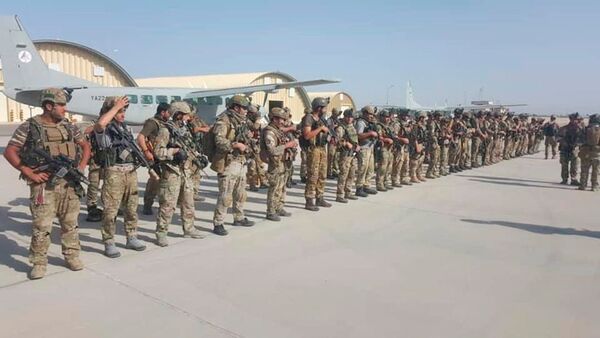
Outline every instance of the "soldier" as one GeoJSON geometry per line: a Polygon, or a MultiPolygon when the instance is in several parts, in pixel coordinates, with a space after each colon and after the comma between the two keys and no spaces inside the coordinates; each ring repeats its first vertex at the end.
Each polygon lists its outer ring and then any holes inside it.
{"type": "Polygon", "coordinates": [[[402,185],[410,185],[408,177],[409,161],[408,146],[409,142],[407,129],[408,110],[401,110],[396,117],[391,121],[390,127],[395,136],[399,140],[394,144],[393,151],[393,160],[391,178],[393,187],[402,187],[402,185]]]}
{"type": "MultiPolygon", "coordinates": [[[[194,141],[195,146],[199,152],[202,152],[203,140],[205,134],[210,130],[210,126],[195,113],[195,109],[196,108],[192,107],[192,112],[190,121],[187,125],[190,132],[194,141]]],[[[192,177],[194,188],[194,201],[203,201],[206,199],[200,195],[200,187],[202,176],[202,170],[197,170],[195,174],[194,173],[192,177]]]]}
{"type": "Polygon", "coordinates": [[[561,177],[562,179],[561,184],[568,184],[568,178],[571,177],[571,185],[577,186],[581,185],[577,178],[579,167],[579,156],[578,158],[579,151],[578,142],[581,135],[581,128],[578,121],[579,116],[578,112],[570,115],[569,116],[570,123],[560,128],[558,132],[559,142],[559,149],[561,168],[561,177]]]}
{"type": "Polygon", "coordinates": [[[92,151],[90,159],[88,163],[88,179],[89,183],[87,187],[86,198],[86,204],[88,213],[86,217],[86,221],[91,222],[99,222],[102,218],[102,209],[98,208],[99,192],[100,182],[103,178],[103,174],[101,168],[97,163],[96,152],[97,148],[95,138],[93,137],[93,132],[95,121],[93,121],[84,131],[85,138],[91,144],[92,151]]]}
{"type": "Polygon", "coordinates": [[[327,170],[327,155],[326,146],[328,142],[329,130],[323,120],[323,115],[329,102],[327,98],[317,97],[311,102],[312,112],[304,116],[301,123],[302,127],[302,137],[309,145],[307,149],[307,182],[305,188],[305,198],[306,200],[305,209],[312,211],[318,211],[319,207],[331,207],[331,204],[325,201],[324,196],[324,189],[327,170]]]}
{"type": "MultiPolygon", "coordinates": [[[[338,125],[335,130],[338,142],[337,144],[338,148],[337,152],[339,164],[338,163],[339,172],[337,186],[337,192],[336,201],[340,203],[348,203],[348,200],[356,200],[357,198],[352,192],[352,185],[355,180],[357,163],[356,156],[360,149],[357,132],[353,125],[354,119],[354,111],[351,109],[346,109],[343,113],[343,118],[338,125]]],[[[368,195],[362,190],[360,197],[367,197],[368,195]]]]}
{"type": "Polygon", "coordinates": [[[483,142],[487,137],[486,129],[483,115],[484,116],[482,111],[478,111],[475,115],[475,117],[471,119],[471,125],[474,130],[471,147],[471,168],[478,168],[485,163],[483,163],[485,159],[483,157],[481,162],[479,162],[479,156],[483,142]]]}
{"type": "Polygon", "coordinates": [[[17,128],[5,149],[4,156],[11,165],[21,172],[21,177],[26,180],[30,188],[30,209],[32,213],[32,234],[29,259],[33,266],[28,277],[32,279],[42,279],[46,273],[47,253],[50,243],[53,217],[58,217],[61,228],[62,251],[67,265],[73,271],[81,270],[84,266],[79,257],[80,247],[78,232],[79,199],[83,192],[78,182],[57,177],[45,170],[36,170],[48,162],[35,151],[45,151],[52,157],[62,155],[76,163],[78,158],[78,145],[81,149],[81,157],[76,169],[82,172],[87,165],[90,155],[90,146],[79,129],[65,118],[67,95],[62,89],[50,88],[42,91],[41,102],[43,113],[29,119],[17,128]]]}
{"type": "Polygon", "coordinates": [[[234,95],[229,102],[227,110],[219,115],[213,127],[214,139],[216,151],[210,168],[217,173],[219,192],[213,218],[214,233],[221,236],[229,234],[223,225],[228,206],[233,208],[234,226],[253,226],[254,222],[247,219],[244,215],[243,207],[247,196],[245,191],[246,181],[247,161],[249,149],[249,133],[246,116],[249,104],[248,97],[241,95],[234,95]]]}
{"type": "MultiPolygon", "coordinates": [[[[337,147],[335,138],[331,138],[330,142],[328,143],[327,150],[328,165],[327,166],[327,178],[332,179],[337,178],[339,170],[338,166],[337,147]]],[[[339,123],[339,117],[340,113],[337,108],[333,108],[331,112],[331,116],[327,120],[327,126],[330,130],[334,131],[339,123]]]]}
{"type": "Polygon", "coordinates": [[[159,209],[157,217],[156,236],[158,246],[163,247],[168,246],[167,234],[176,206],[180,207],[184,238],[200,239],[205,237],[194,226],[195,213],[194,204],[194,187],[193,174],[200,169],[195,162],[198,158],[196,153],[185,145],[194,142],[185,124],[190,120],[191,109],[188,103],[181,101],[175,101],[170,104],[169,110],[173,117],[173,122],[168,122],[161,126],[155,139],[156,147],[154,152],[156,159],[160,161],[159,202],[159,209]]]}
{"type": "Polygon", "coordinates": [[[284,209],[284,205],[286,190],[286,182],[287,178],[286,174],[285,159],[290,156],[289,151],[297,146],[297,141],[288,139],[282,129],[287,118],[288,114],[281,108],[273,108],[269,114],[270,124],[262,131],[260,149],[261,155],[268,163],[268,173],[269,185],[267,197],[267,212],[266,219],[273,221],[281,221],[281,216],[288,217],[292,215],[284,209]]]}
{"type": "Polygon", "coordinates": [[[598,191],[599,187],[598,182],[598,168],[600,164],[600,118],[595,113],[589,116],[588,125],[583,132],[583,137],[582,144],[580,149],[581,167],[580,185],[578,189],[581,190],[586,190],[590,168],[591,166],[591,191],[598,191]]]}
{"type": "Polygon", "coordinates": [[[440,119],[440,135],[438,141],[440,148],[440,175],[445,176],[449,175],[449,155],[450,143],[452,139],[451,126],[451,120],[445,116],[440,119]]]}
{"type": "Polygon", "coordinates": [[[391,174],[393,158],[392,149],[394,143],[393,134],[390,127],[391,115],[388,110],[382,110],[379,115],[379,121],[376,126],[379,136],[378,142],[375,148],[376,172],[376,187],[377,191],[385,192],[389,190],[393,190],[394,188],[391,184],[391,174]]]}
{"type": "Polygon", "coordinates": [[[439,122],[442,114],[438,111],[434,111],[428,121],[427,127],[428,147],[427,151],[430,155],[429,162],[425,178],[435,179],[440,177],[440,159],[441,151],[439,142],[442,133],[441,128],[439,122]]]}
{"type": "Polygon", "coordinates": [[[422,167],[425,157],[425,150],[427,146],[427,128],[425,124],[425,119],[427,115],[425,112],[418,112],[417,115],[417,122],[414,126],[412,130],[413,137],[415,142],[415,150],[411,157],[409,171],[410,169],[411,183],[419,183],[427,181],[423,176],[423,171],[422,167]]]}
{"type": "MultiPolygon", "coordinates": [[[[171,117],[170,106],[169,104],[162,102],[157,107],[156,114],[151,118],[146,120],[141,131],[140,132],[137,137],[137,141],[147,160],[151,163],[155,162],[154,152],[153,154],[156,144],[156,137],[159,131],[171,117]]],[[[144,196],[143,215],[153,215],[152,206],[159,191],[159,180],[149,176],[146,186],[144,196]]]]}
{"type": "Polygon", "coordinates": [[[462,171],[460,168],[460,164],[463,150],[462,145],[462,140],[467,132],[467,128],[464,124],[462,116],[463,116],[463,112],[462,108],[456,108],[454,111],[454,115],[453,119],[450,124],[450,128],[452,135],[452,139],[450,144],[449,153],[449,173],[456,173],[462,171]]]}
{"type": "Polygon", "coordinates": [[[123,211],[125,231],[127,237],[126,248],[142,252],[146,247],[137,237],[137,226],[138,220],[137,215],[138,195],[136,161],[129,146],[123,143],[121,134],[126,134],[133,141],[131,129],[125,123],[125,113],[130,101],[125,97],[106,97],[100,112],[100,117],[94,127],[96,142],[98,146],[97,153],[98,163],[105,173],[105,181],[102,188],[102,201],[105,208],[103,213],[101,234],[105,247],[104,253],[107,257],[114,258],[119,257],[120,253],[115,244],[115,225],[117,214],[122,202],[124,207],[123,211]]]}
{"type": "Polygon", "coordinates": [[[543,127],[543,132],[545,139],[545,159],[548,159],[550,150],[551,148],[552,154],[552,159],[556,159],[557,150],[557,146],[558,146],[556,138],[558,133],[559,127],[556,121],[556,116],[552,115],[549,122],[545,123],[543,127]]]}
{"type": "MultiPolygon", "coordinates": [[[[306,184],[307,180],[307,159],[308,143],[303,141],[302,137],[300,137],[299,142],[301,150],[301,154],[300,155],[301,159],[300,170],[300,175],[301,183],[306,184]]],[[[297,125],[297,131],[300,136],[303,132],[302,128],[302,124],[297,125]]],[[[304,108],[304,116],[311,114],[311,108],[304,108]]]]}
{"type": "MultiPolygon", "coordinates": [[[[296,184],[293,180],[294,166],[294,162],[296,158],[298,152],[297,147],[288,149],[287,155],[284,159],[284,164],[286,168],[286,188],[290,188],[296,184]]],[[[288,115],[284,123],[282,130],[285,134],[289,140],[297,140],[297,128],[291,120],[292,117],[291,112],[288,107],[284,107],[284,112],[288,115]]]]}
{"type": "MultiPolygon", "coordinates": [[[[263,166],[263,162],[260,158],[260,156],[250,156],[248,162],[247,181],[249,185],[249,190],[255,192],[260,190],[258,189],[264,189],[268,188],[267,177],[263,166]]],[[[259,116],[259,106],[251,103],[248,107],[248,112],[247,117],[248,127],[252,135],[250,139],[250,148],[252,148],[251,154],[259,154],[259,147],[261,130],[261,126],[258,120],[259,116]]]]}
{"type": "Polygon", "coordinates": [[[373,130],[373,124],[375,120],[375,107],[369,105],[362,108],[361,110],[362,116],[357,119],[355,123],[355,128],[358,135],[360,150],[357,157],[356,195],[359,196],[365,195],[361,192],[368,194],[377,194],[377,190],[370,188],[370,182],[374,172],[374,147],[379,136],[375,130],[373,130]]]}

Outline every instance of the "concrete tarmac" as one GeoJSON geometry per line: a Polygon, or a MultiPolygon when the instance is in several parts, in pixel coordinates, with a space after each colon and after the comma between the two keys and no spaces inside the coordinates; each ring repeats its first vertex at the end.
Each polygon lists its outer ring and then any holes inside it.
{"type": "MultiPolygon", "coordinates": [[[[27,280],[30,225],[27,188],[4,159],[0,159],[0,220],[0,336],[8,337],[410,337],[596,337],[600,331],[597,310],[600,306],[600,193],[577,191],[574,187],[559,185],[559,160],[544,160],[539,153],[384,193],[344,205],[333,202],[334,206],[316,213],[303,210],[303,185],[297,185],[288,192],[287,208],[294,216],[278,223],[264,220],[266,191],[248,192],[247,216],[258,223],[252,228],[233,228],[231,214],[226,220],[230,236],[220,237],[209,233],[217,189],[214,174],[201,185],[207,202],[197,203],[197,227],[208,232],[204,240],[184,239],[177,212],[171,227],[170,246],[162,249],[153,244],[154,217],[140,215],[140,234],[149,247],[145,252],[126,251],[120,217],[117,240],[123,257],[116,259],[103,257],[99,223],[85,223],[85,206],[80,217],[80,232],[85,270],[72,273],[63,266],[57,226],[53,234],[48,275],[39,281],[27,280]]],[[[326,197],[332,201],[335,191],[334,181],[328,181],[326,197]]],[[[140,173],[140,196],[147,175],[140,173]]]]}

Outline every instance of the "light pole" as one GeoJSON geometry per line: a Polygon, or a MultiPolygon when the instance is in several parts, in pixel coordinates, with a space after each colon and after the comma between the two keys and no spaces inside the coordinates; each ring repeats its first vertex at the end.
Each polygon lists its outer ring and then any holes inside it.
{"type": "Polygon", "coordinates": [[[396,86],[394,84],[387,86],[386,97],[386,105],[389,105],[389,99],[390,89],[396,86]]]}

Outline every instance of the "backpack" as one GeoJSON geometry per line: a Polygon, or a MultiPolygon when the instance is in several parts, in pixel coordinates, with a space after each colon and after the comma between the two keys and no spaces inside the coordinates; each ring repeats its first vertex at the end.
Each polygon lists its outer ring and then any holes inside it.
{"type": "Polygon", "coordinates": [[[553,124],[549,123],[544,127],[544,135],[547,136],[555,136],[556,130],[553,124]]]}
{"type": "Polygon", "coordinates": [[[208,160],[212,162],[216,152],[215,134],[214,131],[214,123],[213,126],[211,126],[209,130],[206,134],[202,139],[202,146],[203,154],[207,156],[208,160]]]}

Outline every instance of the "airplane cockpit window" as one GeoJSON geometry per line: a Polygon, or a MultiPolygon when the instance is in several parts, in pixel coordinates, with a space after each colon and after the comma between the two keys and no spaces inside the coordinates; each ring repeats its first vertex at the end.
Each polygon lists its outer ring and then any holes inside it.
{"type": "Polygon", "coordinates": [[[129,103],[132,104],[137,104],[138,102],[138,96],[136,95],[126,95],[129,99],[129,103]]]}
{"type": "Polygon", "coordinates": [[[156,98],[156,102],[159,103],[169,103],[168,98],[168,96],[162,95],[157,95],[156,98]]]}
{"type": "Polygon", "coordinates": [[[153,102],[153,96],[151,95],[141,95],[141,103],[144,104],[152,104],[153,102]]]}
{"type": "Polygon", "coordinates": [[[171,96],[171,102],[176,101],[181,101],[181,96],[171,96]]]}

